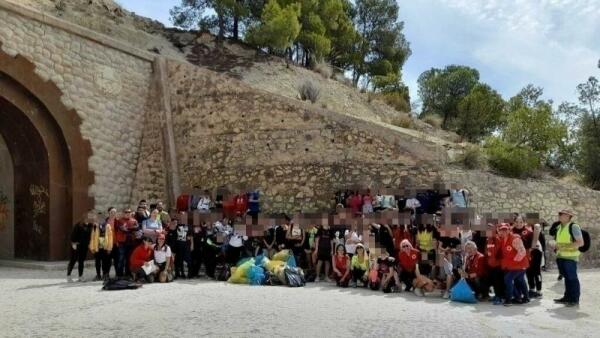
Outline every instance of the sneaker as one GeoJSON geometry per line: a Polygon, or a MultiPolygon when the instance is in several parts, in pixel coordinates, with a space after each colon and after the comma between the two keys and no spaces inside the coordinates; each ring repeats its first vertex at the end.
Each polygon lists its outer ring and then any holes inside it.
{"type": "Polygon", "coordinates": [[[424,295],[423,291],[419,288],[415,288],[414,290],[414,294],[419,297],[424,297],[424,295]]]}
{"type": "Polygon", "coordinates": [[[508,307],[512,305],[513,303],[509,300],[505,300],[501,303],[505,306],[508,307]]]}
{"type": "Polygon", "coordinates": [[[442,297],[444,299],[449,299],[450,295],[448,291],[445,291],[442,297]]]}
{"type": "Polygon", "coordinates": [[[331,283],[334,281],[329,278],[326,278],[325,281],[327,283],[331,283]]]}
{"type": "Polygon", "coordinates": [[[526,304],[530,303],[530,298],[525,298],[522,300],[522,304],[526,304]]]}
{"type": "Polygon", "coordinates": [[[577,302],[569,302],[565,303],[565,306],[568,307],[578,307],[579,305],[579,303],[577,302]]]}
{"type": "Polygon", "coordinates": [[[569,303],[568,302],[563,296],[562,298],[554,299],[555,304],[556,303],[563,304],[569,303]]]}
{"type": "Polygon", "coordinates": [[[356,288],[357,287],[357,283],[355,282],[351,282],[350,286],[353,288],[356,288]]]}
{"type": "Polygon", "coordinates": [[[67,281],[68,283],[72,283],[73,281],[72,277],[70,275],[68,276],[67,277],[67,281]]]}
{"type": "Polygon", "coordinates": [[[82,276],[78,278],[78,282],[86,282],[85,278],[82,276]]]}
{"type": "Polygon", "coordinates": [[[314,281],[315,283],[319,283],[320,281],[319,277],[316,277],[314,281]]]}
{"type": "Polygon", "coordinates": [[[495,297],[493,300],[493,305],[501,305],[503,303],[502,299],[498,298],[495,297]]]}
{"type": "Polygon", "coordinates": [[[561,276],[560,274],[557,279],[559,281],[561,281],[563,278],[562,274],[561,276]]]}
{"type": "Polygon", "coordinates": [[[100,275],[96,275],[96,278],[95,276],[94,281],[101,281],[102,279],[100,275]]]}

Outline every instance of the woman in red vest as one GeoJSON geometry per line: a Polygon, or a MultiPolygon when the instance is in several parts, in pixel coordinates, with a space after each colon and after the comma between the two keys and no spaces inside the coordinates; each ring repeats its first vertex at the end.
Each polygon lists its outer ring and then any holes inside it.
{"type": "Polygon", "coordinates": [[[504,297],[504,274],[500,266],[501,250],[500,248],[496,225],[489,224],[490,230],[487,239],[485,256],[488,269],[488,274],[490,283],[494,290],[493,305],[500,305],[504,297]]]}
{"type": "Polygon", "coordinates": [[[508,306],[512,304],[524,304],[529,302],[528,289],[525,279],[525,271],[529,265],[527,253],[520,236],[513,234],[510,230],[510,226],[506,223],[502,223],[499,228],[499,242],[501,250],[501,266],[504,273],[505,292],[503,305],[508,306]]]}
{"type": "Polygon", "coordinates": [[[400,279],[405,285],[405,291],[410,291],[413,286],[413,281],[416,277],[416,272],[415,272],[417,264],[419,261],[421,256],[421,252],[413,247],[411,243],[408,239],[403,239],[400,244],[400,250],[398,259],[401,271],[400,272],[400,279]]]}

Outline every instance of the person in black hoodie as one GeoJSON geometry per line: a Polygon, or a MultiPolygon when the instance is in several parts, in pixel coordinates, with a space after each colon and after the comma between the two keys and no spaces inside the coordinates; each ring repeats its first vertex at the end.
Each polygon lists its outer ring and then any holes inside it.
{"type": "Polygon", "coordinates": [[[192,235],[191,265],[192,267],[188,277],[193,278],[198,277],[202,261],[202,250],[204,238],[204,234],[200,225],[194,225],[192,235]]]}
{"type": "Polygon", "coordinates": [[[85,281],[83,277],[84,265],[85,259],[87,255],[89,242],[90,242],[91,230],[92,226],[96,221],[96,214],[91,210],[86,217],[77,223],[74,227],[71,236],[71,257],[68,265],[67,274],[67,281],[72,282],[71,274],[76,261],[78,264],[78,281],[83,282],[85,281]]]}

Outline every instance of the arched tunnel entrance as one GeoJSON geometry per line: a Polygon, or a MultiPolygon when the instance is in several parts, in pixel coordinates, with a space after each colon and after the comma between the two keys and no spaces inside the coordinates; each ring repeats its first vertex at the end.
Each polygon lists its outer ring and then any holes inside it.
{"type": "MultiPolygon", "coordinates": [[[[21,56],[12,57],[3,52],[0,44],[0,134],[3,140],[3,147],[0,146],[0,161],[4,163],[0,168],[0,188],[4,186],[6,191],[0,194],[0,214],[4,209],[4,217],[0,216],[0,233],[13,237],[0,242],[12,248],[14,258],[41,260],[57,260],[66,258],[69,246],[68,240],[72,225],[93,207],[93,200],[88,195],[89,188],[93,181],[93,175],[88,168],[88,160],[91,155],[90,143],[83,139],[79,131],[80,120],[74,110],[69,110],[59,101],[62,94],[54,84],[43,80],[34,72],[35,66],[21,56]],[[6,189],[12,182],[12,189],[6,189]]],[[[12,253],[0,251],[5,259],[12,253]]]]}

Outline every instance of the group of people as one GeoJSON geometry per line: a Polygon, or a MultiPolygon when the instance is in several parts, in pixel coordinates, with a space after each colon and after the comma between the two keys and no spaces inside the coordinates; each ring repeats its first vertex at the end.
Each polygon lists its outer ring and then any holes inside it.
{"type": "MultiPolygon", "coordinates": [[[[287,218],[283,224],[271,227],[260,236],[247,236],[237,231],[235,225],[242,213],[213,222],[201,222],[192,226],[186,211],[169,214],[160,201],[148,208],[146,201],[141,200],[135,214],[126,207],[119,216],[115,208],[108,208],[106,218],[99,221],[96,213],[90,212],[85,219],[75,225],[71,238],[72,254],[67,273],[69,282],[74,265],[78,262],[79,281],[83,281],[83,263],[89,251],[94,255],[97,280],[108,280],[112,264],[116,277],[148,282],[158,281],[167,282],[177,278],[194,278],[199,276],[202,265],[207,278],[219,279],[216,266],[228,268],[235,265],[241,258],[263,255],[269,257],[286,248],[293,254],[296,262],[305,272],[307,281],[335,282],[339,287],[362,287],[391,292],[412,291],[418,296],[437,295],[448,298],[454,285],[464,278],[479,300],[489,299],[496,304],[526,304],[533,298],[541,297],[542,283],[541,268],[544,264],[546,244],[541,224],[528,225],[523,216],[516,214],[510,223],[488,224],[488,231],[477,231],[461,228],[449,231],[438,224],[372,224],[362,232],[352,225],[312,224],[304,228],[287,218]]],[[[549,243],[556,252],[559,273],[565,280],[565,295],[555,302],[573,306],[579,303],[580,289],[577,273],[577,263],[583,241],[581,228],[571,220],[574,215],[570,210],[562,210],[551,232],[556,238],[549,243]]],[[[357,216],[364,212],[371,212],[370,207],[358,209],[350,200],[357,194],[351,194],[346,199],[357,216]]],[[[205,196],[198,202],[196,213],[207,202],[205,196]]]]}

